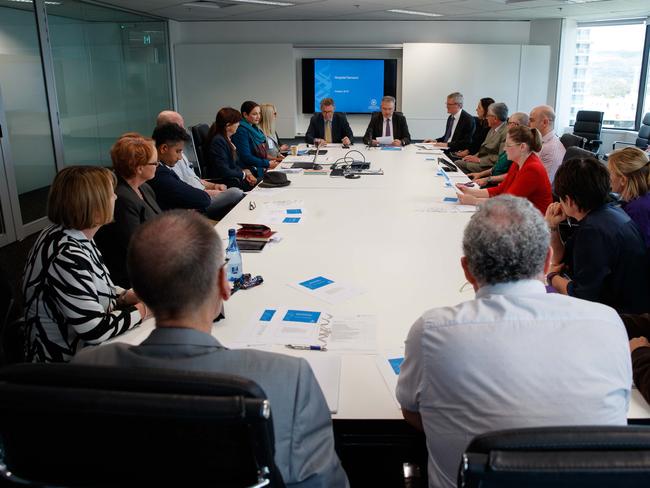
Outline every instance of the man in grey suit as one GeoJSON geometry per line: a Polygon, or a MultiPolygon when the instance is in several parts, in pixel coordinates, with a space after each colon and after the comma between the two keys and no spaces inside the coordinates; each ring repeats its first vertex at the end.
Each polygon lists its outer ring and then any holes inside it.
{"type": "Polygon", "coordinates": [[[461,160],[455,161],[456,165],[467,173],[477,172],[481,172],[494,166],[498,159],[499,155],[504,149],[507,132],[508,107],[503,103],[494,103],[488,106],[487,119],[490,129],[484,141],[476,154],[466,156],[461,160]]]}
{"type": "Polygon", "coordinates": [[[275,438],[275,460],[287,486],[304,488],[319,487],[348,487],[348,481],[335,452],[331,419],[324,396],[309,365],[304,359],[255,350],[228,350],[211,335],[213,319],[221,309],[223,301],[229,299],[230,291],[224,268],[223,246],[217,233],[205,218],[193,212],[171,211],[162,214],[139,227],[132,238],[128,255],[128,266],[134,290],[156,317],[156,328],[144,342],[137,346],[115,343],[82,352],[73,359],[76,363],[140,368],[164,368],[233,374],[254,380],[265,391],[271,405],[275,438]]]}

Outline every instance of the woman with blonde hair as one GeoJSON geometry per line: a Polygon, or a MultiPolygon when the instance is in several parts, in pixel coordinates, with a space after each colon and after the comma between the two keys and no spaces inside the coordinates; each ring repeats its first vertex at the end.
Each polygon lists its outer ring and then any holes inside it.
{"type": "Polygon", "coordinates": [[[266,135],[268,148],[268,154],[272,157],[276,157],[281,156],[281,152],[284,152],[288,150],[288,145],[281,143],[276,130],[276,124],[277,112],[275,106],[269,103],[260,105],[261,111],[261,117],[260,128],[264,133],[266,135]]]}
{"type": "Polygon", "coordinates": [[[608,166],[612,190],[620,195],[622,202],[622,207],[639,228],[643,236],[647,247],[650,247],[650,165],[648,155],[638,147],[627,147],[610,153],[608,160],[608,166]]]}
{"type": "Polygon", "coordinates": [[[115,176],[107,169],[91,166],[71,166],[60,171],[52,182],[48,199],[48,219],[54,223],[42,231],[30,252],[23,277],[23,289],[25,300],[25,319],[29,342],[27,356],[29,361],[42,362],[67,362],[85,345],[98,344],[139,324],[147,315],[147,309],[131,290],[124,290],[114,285],[93,238],[100,227],[113,221],[115,176]]]}

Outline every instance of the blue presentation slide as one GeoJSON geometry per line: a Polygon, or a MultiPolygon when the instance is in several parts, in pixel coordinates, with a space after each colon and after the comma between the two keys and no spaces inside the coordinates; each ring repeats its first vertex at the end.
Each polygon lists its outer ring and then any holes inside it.
{"type": "Polygon", "coordinates": [[[336,111],[347,112],[368,113],[380,110],[380,104],[384,88],[384,60],[332,60],[316,59],[314,63],[315,103],[315,111],[319,110],[320,100],[326,97],[334,98],[336,111]]]}

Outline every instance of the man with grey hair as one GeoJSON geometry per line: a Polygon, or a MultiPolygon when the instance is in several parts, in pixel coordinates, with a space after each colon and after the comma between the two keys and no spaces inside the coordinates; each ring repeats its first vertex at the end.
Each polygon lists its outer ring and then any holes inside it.
{"type": "Polygon", "coordinates": [[[488,107],[487,116],[487,122],[490,128],[486,137],[476,154],[466,156],[461,160],[456,161],[456,164],[464,171],[468,173],[475,172],[480,172],[490,168],[495,164],[498,159],[499,154],[503,152],[507,133],[508,108],[505,103],[493,103],[488,107]]]}
{"type": "Polygon", "coordinates": [[[553,183],[555,174],[562,162],[566,153],[566,149],[554,131],[555,114],[553,108],[547,105],[541,105],[532,109],[530,113],[530,127],[538,129],[542,136],[542,149],[539,154],[539,156],[548,174],[550,182],[553,183]]]}
{"type": "Polygon", "coordinates": [[[452,151],[459,151],[469,149],[475,129],[475,123],[474,119],[470,114],[463,110],[463,95],[457,91],[447,95],[446,108],[449,115],[447,119],[445,133],[443,136],[436,139],[425,139],[424,142],[429,143],[433,142],[435,146],[443,148],[452,151]]]}
{"type": "Polygon", "coordinates": [[[219,236],[207,220],[193,212],[171,211],[162,214],[139,227],[131,239],[128,255],[128,266],[135,292],[153,312],[156,318],[156,327],[139,346],[116,343],[85,351],[74,358],[77,363],[138,368],[161,368],[237,375],[253,380],[264,390],[270,402],[275,436],[275,460],[286,485],[298,487],[348,487],[348,481],[335,452],[331,419],[324,396],[309,365],[304,359],[251,349],[228,350],[212,334],[213,318],[219,313],[223,302],[230,297],[230,289],[224,268],[223,247],[219,236]]]}
{"type": "Polygon", "coordinates": [[[618,314],[610,307],[546,291],[543,280],[550,263],[549,232],[540,212],[527,199],[505,195],[486,201],[472,217],[464,232],[462,266],[465,276],[476,292],[475,298],[456,305],[429,310],[416,321],[408,335],[396,393],[406,421],[425,431],[429,455],[429,487],[455,487],[461,455],[474,436],[495,430],[539,426],[575,425],[625,425],[632,379],[627,335],[618,314]]]}
{"type": "Polygon", "coordinates": [[[410,144],[411,138],[405,116],[400,112],[395,112],[396,102],[395,98],[391,96],[384,96],[381,101],[381,111],[373,113],[363,139],[364,144],[371,146],[376,146],[380,145],[379,137],[383,140],[391,140],[390,145],[395,146],[404,146],[410,144]]]}

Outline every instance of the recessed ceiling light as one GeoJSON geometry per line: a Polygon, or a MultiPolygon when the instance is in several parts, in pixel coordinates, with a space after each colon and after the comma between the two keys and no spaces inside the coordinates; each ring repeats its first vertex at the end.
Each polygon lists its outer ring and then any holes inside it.
{"type": "Polygon", "coordinates": [[[257,4],[263,5],[282,6],[293,6],[296,4],[288,2],[283,2],[268,0],[230,0],[238,3],[257,4]]]}
{"type": "Polygon", "coordinates": [[[195,2],[184,3],[183,6],[193,8],[193,7],[206,8],[218,9],[222,7],[221,6],[215,3],[208,1],[193,1],[195,2]]]}
{"type": "Polygon", "coordinates": [[[403,14],[422,16],[435,17],[439,17],[443,15],[441,14],[426,12],[416,11],[397,9],[391,9],[387,11],[389,12],[403,14]]]}
{"type": "MultiPolygon", "coordinates": [[[[61,5],[61,2],[53,1],[44,1],[45,5],[61,5]]],[[[33,3],[33,0],[8,0],[17,3],[33,3]]]]}

